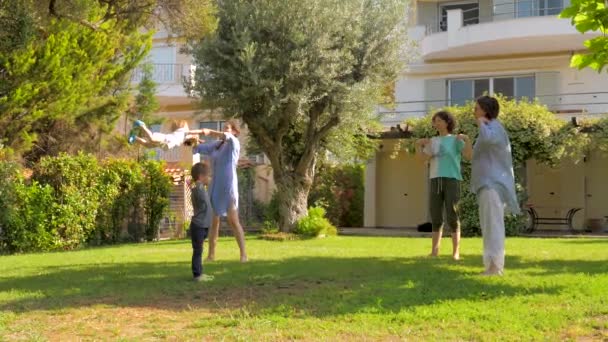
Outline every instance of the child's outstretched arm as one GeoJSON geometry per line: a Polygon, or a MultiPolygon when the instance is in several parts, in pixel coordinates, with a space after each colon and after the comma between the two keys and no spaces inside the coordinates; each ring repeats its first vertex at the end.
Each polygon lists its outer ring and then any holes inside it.
{"type": "Polygon", "coordinates": [[[200,134],[202,134],[206,136],[211,136],[220,139],[225,139],[226,136],[224,132],[217,131],[205,128],[201,129],[196,131],[200,131],[199,135],[200,134]]]}

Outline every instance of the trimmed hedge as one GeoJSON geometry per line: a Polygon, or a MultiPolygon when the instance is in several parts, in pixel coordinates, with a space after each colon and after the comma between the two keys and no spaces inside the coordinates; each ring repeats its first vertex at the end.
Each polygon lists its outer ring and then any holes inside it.
{"type": "Polygon", "coordinates": [[[56,157],[45,157],[34,167],[31,179],[27,179],[19,164],[6,161],[0,163],[0,248],[8,253],[73,249],[86,244],[105,244],[126,241],[151,241],[157,237],[160,221],[169,203],[170,179],[163,171],[163,164],[153,161],[135,162],[130,160],[110,159],[100,162],[93,156],[83,153],[75,155],[62,154],[56,157]]]}

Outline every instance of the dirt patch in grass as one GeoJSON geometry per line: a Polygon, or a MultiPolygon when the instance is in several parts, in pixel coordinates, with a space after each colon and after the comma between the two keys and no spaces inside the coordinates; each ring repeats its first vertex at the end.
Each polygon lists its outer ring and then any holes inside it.
{"type": "Polygon", "coordinates": [[[586,326],[591,326],[591,332],[587,329],[583,328],[580,324],[569,328],[562,334],[562,339],[566,340],[587,341],[608,341],[608,315],[604,315],[588,319],[586,326]]]}
{"type": "Polygon", "coordinates": [[[259,237],[264,240],[275,241],[291,241],[300,240],[301,238],[297,235],[291,233],[279,232],[277,233],[273,233],[261,234],[259,237]]]}

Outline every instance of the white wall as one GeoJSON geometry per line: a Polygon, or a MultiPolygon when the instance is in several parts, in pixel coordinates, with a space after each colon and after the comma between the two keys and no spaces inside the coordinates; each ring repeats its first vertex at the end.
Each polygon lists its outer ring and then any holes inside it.
{"type": "Polygon", "coordinates": [[[558,103],[562,103],[556,108],[567,110],[584,109],[588,112],[590,117],[596,117],[600,114],[608,113],[608,74],[604,73],[600,74],[590,69],[578,70],[573,69],[566,66],[560,70],[560,94],[585,93],[591,93],[593,94],[570,95],[563,95],[558,103]]]}
{"type": "Polygon", "coordinates": [[[581,35],[567,19],[560,19],[555,16],[532,17],[493,21],[462,27],[462,12],[458,10],[448,11],[448,32],[427,34],[420,42],[422,56],[426,60],[450,59],[535,53],[562,52],[581,49],[585,40],[594,37],[597,33],[581,35]]]}
{"type": "Polygon", "coordinates": [[[423,77],[411,76],[413,77],[404,77],[396,82],[395,91],[395,100],[397,103],[394,109],[385,108],[380,112],[386,112],[386,114],[381,114],[381,122],[387,127],[402,123],[406,119],[419,116],[425,112],[425,106],[424,81],[423,77]],[[410,102],[408,103],[398,103],[400,102],[410,102]]]}
{"type": "Polygon", "coordinates": [[[590,113],[586,116],[596,117],[600,114],[608,112],[608,74],[600,74],[588,69],[580,71],[569,68],[570,56],[565,54],[547,57],[505,58],[465,62],[448,62],[429,64],[422,63],[413,65],[396,84],[396,92],[395,97],[397,105],[393,113],[384,115],[383,122],[386,126],[393,126],[409,118],[423,115],[426,111],[426,101],[447,98],[447,94],[425,94],[425,81],[477,77],[491,77],[527,74],[543,75],[555,74],[555,85],[546,89],[536,89],[536,95],[560,95],[558,96],[543,96],[539,98],[542,102],[554,104],[549,109],[566,111],[557,116],[568,119],[572,116],[582,116],[567,111],[584,110],[590,113]]]}

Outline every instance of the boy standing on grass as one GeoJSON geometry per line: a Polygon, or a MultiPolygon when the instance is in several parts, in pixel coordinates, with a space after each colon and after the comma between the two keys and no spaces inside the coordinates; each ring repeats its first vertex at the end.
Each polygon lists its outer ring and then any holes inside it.
{"type": "Polygon", "coordinates": [[[193,207],[193,214],[190,225],[190,232],[193,252],[192,257],[192,271],[194,281],[209,280],[213,278],[208,276],[203,278],[202,256],[203,252],[203,245],[204,241],[207,237],[208,232],[212,219],[212,210],[206,188],[209,182],[209,165],[200,162],[193,165],[191,172],[192,178],[196,185],[192,188],[191,199],[193,207]]]}

